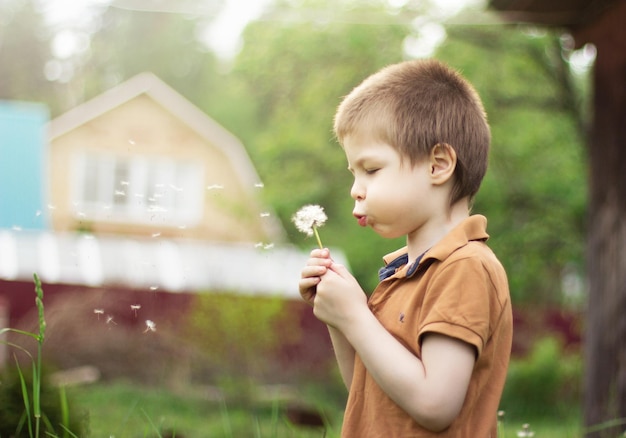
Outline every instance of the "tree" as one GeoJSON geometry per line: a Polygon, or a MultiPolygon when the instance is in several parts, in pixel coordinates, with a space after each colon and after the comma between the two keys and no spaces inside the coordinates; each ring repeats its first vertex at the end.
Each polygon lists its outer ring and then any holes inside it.
{"type": "Polygon", "coordinates": [[[43,17],[36,7],[34,1],[7,0],[0,3],[0,99],[45,102],[52,106],[55,106],[54,89],[51,83],[45,77],[45,66],[48,60],[52,57],[50,47],[51,31],[46,27],[43,17]]]}
{"type": "Polygon", "coordinates": [[[76,80],[82,87],[83,100],[90,98],[137,74],[146,71],[152,72],[195,104],[202,107],[211,99],[211,95],[216,89],[217,59],[197,38],[198,29],[202,22],[202,17],[185,15],[176,13],[130,10],[110,6],[102,12],[102,26],[91,36],[91,48],[85,59],[81,61],[82,66],[76,80]]]}
{"type": "Polygon", "coordinates": [[[573,269],[578,275],[583,276],[583,246],[587,193],[585,189],[584,114],[579,111],[582,90],[578,90],[562,54],[559,35],[555,33],[502,32],[501,26],[483,26],[454,26],[448,29],[449,36],[437,55],[461,70],[477,88],[484,102],[492,130],[492,145],[489,170],[477,197],[474,211],[485,214],[489,220],[490,244],[501,259],[508,273],[512,295],[515,302],[561,304],[561,283],[565,269],[573,269]]]}
{"type": "Polygon", "coordinates": [[[403,26],[382,26],[373,33],[370,25],[335,22],[321,24],[309,22],[286,22],[276,23],[256,22],[247,27],[244,34],[244,47],[235,62],[231,78],[236,84],[238,107],[244,109],[251,119],[244,126],[231,128],[242,136],[265,183],[267,197],[285,226],[292,241],[309,248],[314,242],[305,240],[289,220],[303,204],[316,203],[325,207],[330,219],[321,232],[324,243],[332,247],[340,247],[346,252],[356,275],[370,290],[376,282],[376,273],[383,259],[363,253],[363,247],[377,248],[381,255],[400,244],[383,241],[371,233],[357,227],[351,214],[353,205],[349,195],[351,177],[346,168],[345,158],[332,133],[332,118],[340,99],[362,80],[367,73],[375,71],[385,65],[402,59],[402,41],[407,31],[403,26]]]}

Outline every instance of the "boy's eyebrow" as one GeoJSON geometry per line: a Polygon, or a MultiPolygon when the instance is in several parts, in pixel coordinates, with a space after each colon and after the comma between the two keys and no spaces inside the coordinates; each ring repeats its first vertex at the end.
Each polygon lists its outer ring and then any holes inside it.
{"type": "MultiPolygon", "coordinates": [[[[357,166],[362,165],[363,162],[371,161],[375,161],[379,160],[379,156],[378,158],[375,154],[366,154],[359,156],[356,161],[355,159],[354,165],[357,166]]],[[[353,167],[352,167],[349,162],[348,169],[348,170],[353,171],[353,167]]]]}

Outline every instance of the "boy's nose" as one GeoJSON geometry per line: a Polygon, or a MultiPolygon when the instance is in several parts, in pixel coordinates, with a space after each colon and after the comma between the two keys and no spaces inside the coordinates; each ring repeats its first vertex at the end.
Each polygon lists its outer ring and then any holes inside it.
{"type": "Polygon", "coordinates": [[[361,200],[365,198],[365,191],[362,185],[359,184],[357,184],[356,180],[352,185],[350,193],[352,198],[356,200],[361,200]]]}

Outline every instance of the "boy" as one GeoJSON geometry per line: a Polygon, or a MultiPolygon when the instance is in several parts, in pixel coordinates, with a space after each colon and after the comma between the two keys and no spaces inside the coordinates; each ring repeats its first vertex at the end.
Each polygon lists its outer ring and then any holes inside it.
{"type": "Polygon", "coordinates": [[[495,437],[497,433],[497,411],[507,372],[512,338],[512,316],[506,273],[487,245],[486,218],[469,214],[471,204],[486,171],[490,132],[483,106],[473,87],[455,71],[435,60],[405,62],[387,67],[366,79],[342,101],[335,117],[335,134],[343,148],[354,180],[350,196],[355,200],[354,215],[360,226],[368,226],[385,238],[406,237],[406,247],[384,257],[386,265],[379,273],[380,283],[368,299],[353,276],[344,267],[333,262],[328,249],[313,250],[298,282],[302,298],[314,306],[314,315],[328,326],[341,376],[349,392],[341,437],[495,437]]]}

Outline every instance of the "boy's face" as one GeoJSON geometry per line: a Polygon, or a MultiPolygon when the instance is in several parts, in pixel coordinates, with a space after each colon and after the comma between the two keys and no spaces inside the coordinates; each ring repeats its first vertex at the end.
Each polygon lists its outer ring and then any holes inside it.
{"type": "Polygon", "coordinates": [[[364,133],[358,132],[345,138],[343,144],[348,163],[348,168],[354,176],[354,182],[350,193],[355,202],[353,213],[360,226],[369,226],[382,237],[393,238],[410,235],[418,232],[436,219],[436,196],[431,196],[435,187],[431,182],[429,159],[424,159],[412,167],[408,159],[404,160],[395,148],[364,133]]]}

